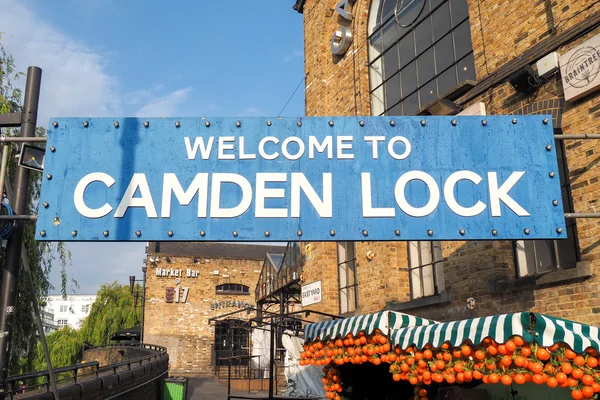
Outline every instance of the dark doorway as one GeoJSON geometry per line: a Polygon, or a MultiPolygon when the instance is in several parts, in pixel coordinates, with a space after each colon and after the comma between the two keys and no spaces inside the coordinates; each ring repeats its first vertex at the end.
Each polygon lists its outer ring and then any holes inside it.
{"type": "MultiPolygon", "coordinates": [[[[250,331],[248,322],[241,320],[231,319],[216,322],[215,331],[215,341],[214,346],[216,358],[216,365],[221,366],[228,366],[228,360],[232,357],[245,356],[249,356],[249,333],[250,331]]],[[[248,363],[248,358],[239,358],[231,360],[231,365],[244,365],[248,363]]]]}

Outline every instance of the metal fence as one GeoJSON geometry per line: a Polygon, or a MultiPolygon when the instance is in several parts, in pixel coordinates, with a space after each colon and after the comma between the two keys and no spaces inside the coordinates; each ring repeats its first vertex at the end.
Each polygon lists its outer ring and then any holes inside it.
{"type": "MultiPolygon", "coordinates": [[[[155,353],[138,357],[123,361],[109,364],[101,367],[97,361],[84,363],[80,363],[69,366],[53,369],[59,387],[64,387],[73,385],[83,381],[94,379],[103,376],[113,374],[147,364],[153,361],[167,356],[167,350],[165,347],[149,344],[113,344],[95,347],[91,349],[118,347],[135,347],[155,351],[155,353]]],[[[50,378],[49,370],[15,376],[7,378],[6,383],[6,387],[5,398],[12,400],[15,395],[24,394],[37,394],[46,393],[51,391],[50,378]]]]}

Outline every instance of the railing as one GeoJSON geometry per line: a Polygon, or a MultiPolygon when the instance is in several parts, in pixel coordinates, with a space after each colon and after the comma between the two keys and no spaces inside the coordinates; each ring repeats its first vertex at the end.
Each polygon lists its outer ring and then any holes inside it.
{"type": "MultiPolygon", "coordinates": [[[[140,366],[161,358],[167,356],[167,350],[165,347],[149,344],[128,343],[126,344],[112,344],[90,348],[87,350],[117,347],[135,347],[155,351],[155,354],[146,355],[115,363],[100,367],[97,361],[84,363],[80,363],[69,366],[53,369],[56,378],[57,384],[62,387],[73,385],[89,379],[95,379],[101,376],[108,375],[107,372],[114,374],[120,371],[129,370],[138,365],[140,366]]],[[[46,393],[50,391],[50,386],[49,371],[47,370],[11,377],[6,380],[6,386],[5,399],[13,399],[14,395],[33,392],[40,393],[46,393]]]]}

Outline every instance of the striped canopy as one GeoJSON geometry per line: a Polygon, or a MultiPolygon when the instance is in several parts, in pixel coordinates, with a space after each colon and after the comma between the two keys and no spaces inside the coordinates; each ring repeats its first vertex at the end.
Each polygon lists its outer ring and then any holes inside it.
{"type": "Polygon", "coordinates": [[[506,314],[442,323],[432,324],[395,329],[391,334],[390,339],[392,343],[404,349],[413,345],[420,349],[429,344],[435,348],[439,348],[443,343],[447,342],[456,347],[467,341],[475,345],[480,344],[484,339],[489,337],[498,343],[504,343],[513,336],[518,335],[523,337],[525,341],[531,343],[535,342],[547,348],[557,343],[565,343],[574,351],[580,353],[589,348],[600,350],[600,334],[598,328],[537,313],[523,312],[522,313],[506,314]]]}
{"type": "Polygon", "coordinates": [[[307,342],[312,341],[318,338],[322,340],[343,337],[350,333],[355,336],[362,330],[368,335],[372,334],[376,329],[389,336],[394,332],[401,328],[413,327],[422,325],[437,324],[436,321],[430,320],[392,311],[384,311],[376,313],[341,319],[327,321],[309,324],[305,328],[305,339],[307,342]]]}

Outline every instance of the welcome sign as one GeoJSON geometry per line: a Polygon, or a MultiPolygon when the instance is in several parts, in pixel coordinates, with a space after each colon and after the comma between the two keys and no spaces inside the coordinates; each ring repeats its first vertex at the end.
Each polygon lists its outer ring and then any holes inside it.
{"type": "Polygon", "coordinates": [[[70,241],[340,241],[527,239],[554,239],[566,237],[556,156],[550,117],[523,116],[457,117],[362,117],[234,118],[62,118],[51,121],[49,133],[36,236],[38,240],[70,241]]]}

